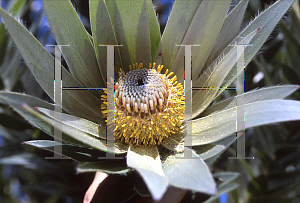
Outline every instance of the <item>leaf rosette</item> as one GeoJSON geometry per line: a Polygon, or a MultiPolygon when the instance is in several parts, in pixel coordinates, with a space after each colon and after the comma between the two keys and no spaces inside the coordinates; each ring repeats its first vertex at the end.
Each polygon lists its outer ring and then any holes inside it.
{"type": "MultiPolygon", "coordinates": [[[[53,112],[55,105],[25,94],[10,92],[0,92],[0,98],[32,124],[55,138],[55,129],[61,130],[63,142],[38,140],[25,142],[27,144],[55,152],[57,145],[62,148],[61,154],[82,163],[77,168],[78,172],[101,171],[110,174],[121,174],[135,170],[141,175],[154,200],[160,200],[170,185],[175,187],[212,195],[217,195],[217,188],[214,178],[224,176],[231,181],[237,174],[217,174],[213,176],[208,167],[237,137],[231,135],[237,131],[236,120],[238,109],[244,109],[245,128],[273,123],[300,119],[300,101],[282,100],[298,89],[298,85],[284,85],[270,87],[244,93],[215,104],[215,100],[228,86],[233,83],[241,72],[237,67],[237,62],[241,56],[237,56],[237,48],[234,44],[252,44],[245,48],[245,67],[256,54],[281,18],[293,4],[293,0],[280,0],[268,8],[252,21],[246,28],[239,32],[248,0],[242,0],[228,13],[231,0],[215,1],[206,0],[198,1],[189,1],[177,0],[174,5],[162,37],[152,3],[148,0],[123,1],[119,0],[90,0],[90,20],[92,36],[86,31],[70,1],[66,0],[43,0],[45,11],[53,34],[58,45],[70,45],[62,47],[62,54],[69,68],[62,67],[62,87],[106,88],[106,70],[107,47],[97,45],[124,45],[115,47],[115,73],[120,72],[119,77],[116,73],[114,84],[124,84],[126,75],[132,71],[144,70],[132,75],[138,78],[145,71],[148,75],[151,68],[145,69],[137,65],[132,69],[131,65],[138,63],[165,65],[152,69],[162,82],[156,97],[152,98],[150,85],[149,96],[140,93],[140,101],[125,96],[115,97],[116,107],[119,113],[118,133],[113,147],[107,147],[106,122],[106,91],[82,90],[62,90],[62,113],[53,112]],[[192,119],[184,122],[181,102],[183,97],[178,96],[177,100],[171,97],[183,91],[179,83],[184,84],[184,47],[176,46],[181,44],[200,44],[200,47],[193,47],[193,66],[192,71],[193,87],[218,87],[217,90],[206,90],[194,91],[192,97],[192,119]],[[193,156],[189,159],[182,158],[184,142],[184,127],[187,123],[192,125],[192,144],[184,152],[193,156]],[[114,154],[119,159],[101,160],[97,158],[105,156],[105,152],[114,154]],[[167,71],[175,73],[173,78],[167,78],[167,71]],[[134,122],[145,118],[140,127],[134,122]],[[243,97],[244,103],[236,105],[237,100],[243,97]],[[160,123],[159,114],[166,113],[161,118],[167,119],[160,123]],[[181,104],[172,109],[172,102],[181,104]],[[180,113],[175,115],[176,108],[181,109],[180,113]],[[151,125],[156,126],[158,130],[152,130],[151,125]],[[131,116],[131,120],[123,120],[131,116]]],[[[54,58],[25,27],[0,7],[1,19],[29,68],[45,92],[54,102],[54,58]]],[[[136,86],[145,86],[149,82],[143,78],[137,80],[136,86]]],[[[232,191],[237,185],[230,185],[232,191]]],[[[222,189],[222,184],[217,186],[222,189]]]]}

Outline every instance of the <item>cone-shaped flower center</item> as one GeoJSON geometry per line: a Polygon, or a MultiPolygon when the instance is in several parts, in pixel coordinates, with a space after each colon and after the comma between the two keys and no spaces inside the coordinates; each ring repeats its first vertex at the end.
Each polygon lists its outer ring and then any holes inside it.
{"type": "Polygon", "coordinates": [[[118,81],[115,85],[115,138],[121,140],[126,143],[131,143],[139,145],[153,145],[160,144],[162,140],[181,130],[184,111],[184,98],[182,95],[184,91],[182,85],[177,83],[175,75],[172,79],[168,79],[173,73],[168,74],[168,70],[166,70],[165,74],[160,73],[163,68],[164,67],[159,65],[155,70],[155,62],[153,65],[149,64],[149,69],[143,68],[143,64],[135,64],[130,67],[130,71],[125,74],[122,70],[119,73],[120,77],[118,81]]]}
{"type": "Polygon", "coordinates": [[[158,112],[162,112],[166,108],[169,94],[168,89],[170,88],[168,82],[167,76],[160,75],[155,69],[142,69],[132,70],[125,75],[122,74],[118,82],[115,86],[116,89],[115,94],[115,102],[118,109],[128,115],[135,117],[144,118],[151,114],[154,114],[158,112]]]}

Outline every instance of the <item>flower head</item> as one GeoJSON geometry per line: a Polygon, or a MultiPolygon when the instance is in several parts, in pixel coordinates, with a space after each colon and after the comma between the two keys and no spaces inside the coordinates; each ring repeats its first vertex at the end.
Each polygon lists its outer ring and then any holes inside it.
{"type": "MultiPolygon", "coordinates": [[[[149,64],[149,68],[144,68],[142,63],[138,64],[136,63],[129,67],[130,71],[125,74],[122,69],[119,73],[119,79],[115,86],[115,126],[115,138],[127,143],[131,143],[139,145],[159,145],[163,139],[171,136],[182,129],[182,127],[184,108],[183,86],[176,81],[176,76],[169,79],[174,73],[168,73],[167,69],[164,74],[160,72],[164,67],[160,65],[156,68],[156,64],[149,64]]],[[[108,110],[105,104],[101,107],[104,109],[103,114],[108,110]]],[[[104,103],[106,103],[106,97],[103,97],[104,103]]]]}

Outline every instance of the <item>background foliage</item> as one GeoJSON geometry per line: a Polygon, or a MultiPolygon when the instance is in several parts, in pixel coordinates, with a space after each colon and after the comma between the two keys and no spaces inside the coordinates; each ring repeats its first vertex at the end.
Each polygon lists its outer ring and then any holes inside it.
{"type": "MultiPolygon", "coordinates": [[[[82,174],[76,175],[75,167],[77,163],[70,160],[45,160],[44,157],[50,157],[54,154],[29,146],[21,145],[22,142],[33,139],[48,139],[49,137],[39,130],[34,128],[6,106],[0,104],[0,169],[1,173],[0,180],[0,202],[81,202],[85,192],[92,180],[94,174],[82,174]]],[[[255,160],[227,160],[235,151],[234,144],[212,165],[213,172],[232,171],[240,172],[240,176],[235,181],[223,187],[219,192],[224,194],[220,199],[210,200],[212,202],[298,202],[300,197],[300,171],[300,122],[290,122],[246,130],[246,156],[255,156],[255,160]]],[[[247,68],[245,76],[245,86],[247,91],[261,87],[279,84],[299,84],[300,78],[300,60],[299,56],[300,50],[300,27],[299,0],[297,5],[290,11],[276,28],[264,46],[247,68]]],[[[31,74],[1,23],[0,28],[0,89],[26,93],[44,99],[48,99],[31,74]]],[[[50,31],[43,9],[42,2],[37,0],[27,0],[25,1],[1,1],[1,6],[7,9],[23,23],[42,44],[51,44],[56,43],[50,31]]],[[[270,0],[251,0],[248,7],[242,28],[246,26],[250,20],[254,18],[255,14],[274,2],[270,0]]],[[[162,32],[171,8],[173,0],[154,0],[162,32]]],[[[72,0],[86,29],[90,32],[88,5],[88,1],[82,0],[72,0]]],[[[229,90],[219,97],[219,101],[231,96],[235,93],[229,90]]],[[[300,100],[299,91],[290,97],[300,100]]],[[[187,195],[181,202],[192,202],[187,195]]],[[[53,54],[52,48],[47,48],[49,52],[53,54]]],[[[196,197],[194,202],[199,202],[196,197]]],[[[232,4],[239,2],[234,0],[232,4]]]]}

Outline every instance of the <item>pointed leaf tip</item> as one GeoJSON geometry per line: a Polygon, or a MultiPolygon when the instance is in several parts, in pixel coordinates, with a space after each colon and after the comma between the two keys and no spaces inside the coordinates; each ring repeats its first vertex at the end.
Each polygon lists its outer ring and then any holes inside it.
{"type": "Polygon", "coordinates": [[[168,186],[168,179],[163,172],[162,165],[157,147],[158,146],[144,147],[139,147],[134,145],[130,145],[127,155],[127,164],[128,166],[137,170],[142,177],[150,192],[154,201],[159,201],[163,196],[168,186]]]}
{"type": "Polygon", "coordinates": [[[191,152],[193,158],[178,158],[174,155],[170,155],[163,163],[163,169],[166,176],[169,180],[170,185],[183,189],[187,189],[203,193],[210,195],[216,195],[217,191],[215,182],[209,169],[201,157],[200,157],[192,150],[186,147],[185,151],[191,152]]]}

